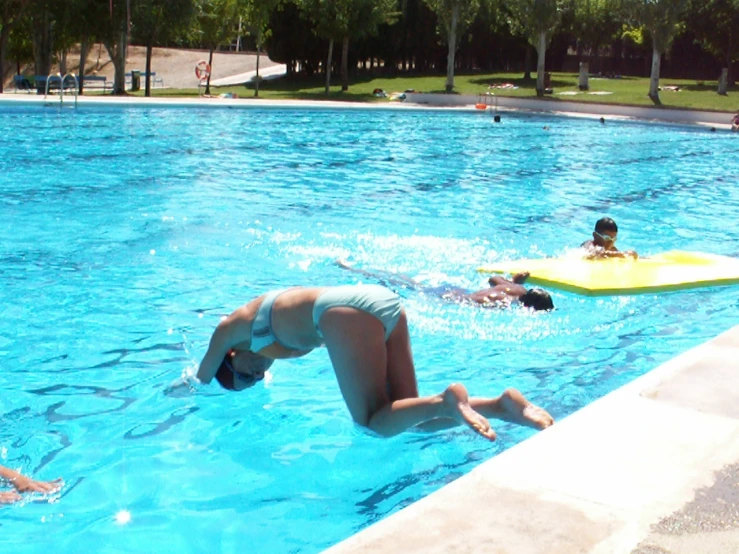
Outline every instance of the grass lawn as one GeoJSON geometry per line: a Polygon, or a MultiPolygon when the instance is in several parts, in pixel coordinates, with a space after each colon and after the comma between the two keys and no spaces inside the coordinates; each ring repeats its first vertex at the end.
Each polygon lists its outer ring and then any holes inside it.
{"type": "MultiPolygon", "coordinates": [[[[371,94],[376,87],[390,93],[412,89],[416,91],[444,94],[445,76],[402,76],[391,78],[379,77],[356,78],[350,81],[349,91],[341,92],[337,77],[333,78],[330,95],[325,95],[323,76],[307,79],[280,79],[261,82],[259,98],[282,99],[335,100],[361,102],[389,102],[388,98],[376,98],[371,94]]],[[[570,73],[553,73],[551,83],[554,93],[544,97],[553,102],[566,101],[645,106],[655,106],[648,97],[649,79],[638,77],[623,77],[618,79],[590,78],[590,92],[607,92],[612,94],[591,94],[580,92],[577,87],[578,75],[570,73]],[[563,95],[562,92],[578,92],[574,95],[563,95]]],[[[680,91],[664,90],[660,92],[662,107],[736,112],[739,108],[739,87],[732,87],[726,96],[718,95],[716,81],[705,81],[661,79],[660,86],[678,86],[680,91]]],[[[520,73],[456,75],[454,94],[480,94],[489,90],[499,96],[535,97],[535,80],[524,81],[520,73]],[[511,83],[519,88],[513,89],[487,89],[490,84],[511,83]]],[[[215,95],[228,92],[234,93],[243,98],[253,98],[253,85],[211,88],[211,93],[215,95]]],[[[198,89],[153,89],[153,96],[172,97],[193,97],[198,95],[198,89]]],[[[133,95],[143,96],[143,92],[139,91],[133,95]]]]}

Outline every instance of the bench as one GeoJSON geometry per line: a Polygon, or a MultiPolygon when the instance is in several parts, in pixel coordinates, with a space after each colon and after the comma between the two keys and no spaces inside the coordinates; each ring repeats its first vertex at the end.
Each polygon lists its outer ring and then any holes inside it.
{"type": "MultiPolygon", "coordinates": [[[[58,75],[54,75],[48,76],[44,75],[24,76],[15,75],[14,78],[14,83],[17,91],[22,90],[29,92],[35,91],[39,94],[43,94],[46,90],[46,84],[48,79],[49,83],[48,91],[57,90],[63,85],[65,90],[75,89],[75,80],[71,75],[66,75],[63,79],[58,75]]],[[[84,76],[85,82],[93,81],[96,82],[102,82],[105,91],[109,83],[105,76],[84,76]]],[[[82,77],[75,76],[79,82],[82,77]]]]}
{"type": "Polygon", "coordinates": [[[104,92],[106,92],[109,84],[112,90],[112,82],[108,81],[106,76],[94,75],[86,75],[78,78],[83,82],[83,86],[87,86],[87,83],[101,83],[104,92]]]}
{"type": "Polygon", "coordinates": [[[14,75],[14,81],[15,91],[18,92],[19,90],[31,93],[33,89],[33,85],[30,78],[26,76],[20,75],[14,75]]]}
{"type": "Polygon", "coordinates": [[[43,75],[35,75],[29,78],[32,87],[35,88],[38,94],[42,94],[46,92],[47,88],[47,80],[48,82],[48,91],[54,90],[58,90],[63,87],[65,89],[75,89],[75,80],[69,76],[62,77],[57,74],[49,76],[43,75]]]}
{"type": "MultiPolygon", "coordinates": [[[[153,87],[159,84],[159,86],[163,88],[164,86],[162,77],[156,77],[156,72],[150,72],[150,82],[153,87]]],[[[125,73],[126,84],[129,86],[132,84],[132,72],[125,73]]],[[[148,72],[143,71],[139,71],[141,79],[141,85],[144,86],[145,80],[148,72]]]]}

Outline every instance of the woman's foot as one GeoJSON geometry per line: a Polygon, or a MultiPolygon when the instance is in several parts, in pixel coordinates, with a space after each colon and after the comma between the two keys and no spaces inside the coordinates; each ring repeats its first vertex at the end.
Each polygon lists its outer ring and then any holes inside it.
{"type": "Polygon", "coordinates": [[[469,397],[466,388],[460,384],[452,384],[447,388],[443,394],[443,400],[450,417],[468,426],[484,437],[490,440],[495,440],[496,435],[487,419],[473,409],[469,404],[469,397]]]}
{"type": "Polygon", "coordinates": [[[499,408],[501,412],[497,417],[507,421],[524,425],[538,429],[544,429],[552,425],[554,421],[551,415],[545,410],[531,403],[516,389],[511,388],[504,391],[499,400],[499,408]]]}

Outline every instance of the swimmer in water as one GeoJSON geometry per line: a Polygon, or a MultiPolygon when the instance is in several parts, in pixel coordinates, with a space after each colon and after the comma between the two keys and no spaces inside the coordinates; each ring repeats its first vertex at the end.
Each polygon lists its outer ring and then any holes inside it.
{"type": "Polygon", "coordinates": [[[580,245],[586,250],[588,259],[609,258],[629,258],[638,259],[638,254],[632,250],[626,251],[619,251],[615,245],[618,233],[618,227],[616,223],[613,219],[607,217],[603,217],[596,222],[592,240],[588,240],[580,245]]]}
{"type": "Polygon", "coordinates": [[[379,281],[384,284],[394,285],[415,290],[425,294],[439,297],[449,301],[462,304],[467,303],[474,304],[487,308],[506,308],[518,305],[538,311],[544,311],[553,310],[554,306],[550,294],[545,290],[538,288],[527,289],[523,284],[529,276],[528,272],[517,273],[510,280],[500,276],[493,276],[488,279],[489,287],[476,291],[471,291],[451,285],[431,286],[425,286],[406,276],[385,272],[356,269],[343,260],[337,260],[336,264],[340,267],[379,281]]]}

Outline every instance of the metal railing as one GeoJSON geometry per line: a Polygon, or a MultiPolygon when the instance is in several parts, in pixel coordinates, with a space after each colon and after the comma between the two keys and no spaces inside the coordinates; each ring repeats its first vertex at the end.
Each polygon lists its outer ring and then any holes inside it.
{"type": "Polygon", "coordinates": [[[76,108],[78,103],[79,81],[74,73],[67,73],[63,76],[59,73],[47,76],[45,87],[45,94],[44,99],[48,97],[51,82],[55,79],[59,81],[59,86],[60,106],[63,106],[64,99],[65,83],[68,78],[72,79],[74,83],[74,87],[73,88],[75,101],[73,106],[76,108]]]}

